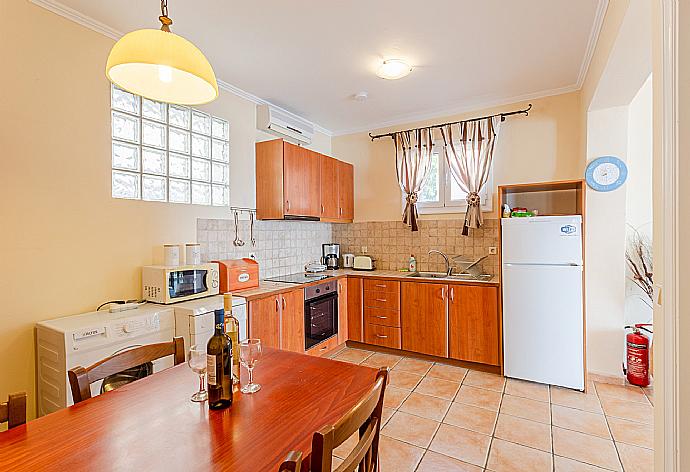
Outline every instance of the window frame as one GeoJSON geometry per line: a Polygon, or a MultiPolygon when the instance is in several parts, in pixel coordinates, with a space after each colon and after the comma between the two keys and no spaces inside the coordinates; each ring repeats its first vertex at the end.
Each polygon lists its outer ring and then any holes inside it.
{"type": "MultiPolygon", "coordinates": [[[[439,178],[439,200],[434,202],[429,202],[417,201],[418,214],[456,214],[465,213],[468,207],[466,199],[454,200],[451,199],[452,178],[445,154],[445,147],[442,140],[434,140],[432,152],[438,153],[439,163],[438,162],[439,178]]],[[[492,211],[493,203],[493,162],[492,162],[488,180],[481,193],[481,210],[485,212],[492,211]]],[[[404,210],[406,199],[406,195],[402,191],[402,207],[404,210]]]]}

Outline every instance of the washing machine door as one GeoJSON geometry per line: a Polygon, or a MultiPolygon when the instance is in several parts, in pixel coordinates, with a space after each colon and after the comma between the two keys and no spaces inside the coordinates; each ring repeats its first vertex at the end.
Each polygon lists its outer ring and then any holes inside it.
{"type": "Polygon", "coordinates": [[[152,374],[153,372],[153,362],[148,362],[143,364],[130,368],[109,376],[104,379],[100,389],[101,394],[118,388],[122,386],[140,379],[152,374]]]}

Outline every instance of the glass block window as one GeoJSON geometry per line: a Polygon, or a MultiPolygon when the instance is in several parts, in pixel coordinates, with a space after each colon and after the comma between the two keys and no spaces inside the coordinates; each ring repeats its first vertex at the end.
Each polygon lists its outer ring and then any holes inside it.
{"type": "Polygon", "coordinates": [[[129,93],[113,85],[111,91],[112,143],[112,197],[119,198],[204,205],[229,206],[229,123],[225,120],[188,107],[157,102],[129,93]]]}

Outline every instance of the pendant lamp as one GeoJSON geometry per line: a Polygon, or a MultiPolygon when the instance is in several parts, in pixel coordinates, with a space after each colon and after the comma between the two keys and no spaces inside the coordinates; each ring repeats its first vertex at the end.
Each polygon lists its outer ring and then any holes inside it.
{"type": "Polygon", "coordinates": [[[192,43],[180,36],[170,32],[170,26],[173,22],[168,16],[167,0],[162,0],[160,20],[162,24],[160,30],[152,29],[137,30],[124,35],[113,47],[107,60],[106,73],[109,80],[118,86],[132,93],[157,101],[186,105],[196,105],[210,102],[218,97],[218,86],[212,67],[201,51],[192,43]]]}

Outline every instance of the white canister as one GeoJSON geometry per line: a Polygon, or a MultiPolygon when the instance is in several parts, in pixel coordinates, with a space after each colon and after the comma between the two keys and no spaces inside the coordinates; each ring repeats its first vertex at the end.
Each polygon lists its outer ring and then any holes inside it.
{"type": "Polygon", "coordinates": [[[180,266],[180,247],[177,245],[164,245],[164,266],[180,266]]]}
{"type": "Polygon", "coordinates": [[[346,268],[351,268],[353,267],[354,259],[354,255],[352,254],[344,254],[343,257],[343,266],[346,268]]]}
{"type": "Polygon", "coordinates": [[[201,257],[200,244],[194,243],[190,243],[185,245],[186,265],[197,265],[201,263],[201,257]]]}

